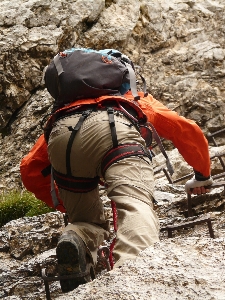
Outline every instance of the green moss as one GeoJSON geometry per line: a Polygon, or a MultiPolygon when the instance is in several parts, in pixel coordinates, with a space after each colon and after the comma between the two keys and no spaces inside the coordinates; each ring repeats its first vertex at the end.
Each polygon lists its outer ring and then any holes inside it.
{"type": "Polygon", "coordinates": [[[53,211],[55,211],[53,209],[49,207],[43,202],[39,200],[31,193],[27,191],[21,193],[16,191],[13,191],[8,193],[0,195],[0,227],[4,225],[8,222],[25,216],[29,217],[46,213],[53,211]]]}

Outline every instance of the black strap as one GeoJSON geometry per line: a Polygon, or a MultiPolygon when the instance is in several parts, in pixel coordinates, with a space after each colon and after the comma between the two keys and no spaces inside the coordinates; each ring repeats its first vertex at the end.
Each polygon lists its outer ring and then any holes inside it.
{"type": "Polygon", "coordinates": [[[108,107],[107,110],[109,118],[109,122],[111,133],[113,145],[113,149],[114,148],[118,147],[118,143],[116,131],[114,116],[114,109],[112,107],[108,107]]]}
{"type": "Polygon", "coordinates": [[[51,174],[51,164],[48,165],[48,166],[44,168],[41,172],[44,178],[45,177],[46,177],[51,174]]]}
{"type": "Polygon", "coordinates": [[[102,160],[101,167],[102,176],[104,177],[106,170],[114,163],[125,158],[132,156],[145,156],[149,158],[151,161],[151,158],[150,153],[147,152],[142,145],[138,144],[123,144],[125,145],[120,145],[116,148],[113,148],[108,151],[104,156],[102,160]]]}
{"type": "Polygon", "coordinates": [[[77,133],[84,121],[90,114],[93,111],[89,110],[87,110],[82,113],[82,114],[74,128],[71,126],[68,127],[69,130],[72,131],[67,145],[66,154],[66,167],[68,176],[72,176],[71,166],[70,161],[71,151],[74,139],[77,133]]]}
{"type": "Polygon", "coordinates": [[[91,191],[97,187],[98,186],[99,178],[98,176],[97,176],[93,178],[77,177],[73,176],[68,176],[68,174],[63,174],[53,169],[53,173],[54,179],[58,187],[65,190],[76,193],[86,193],[91,191]]]}
{"type": "Polygon", "coordinates": [[[164,148],[160,138],[156,130],[153,125],[149,122],[146,123],[150,128],[151,126],[153,137],[157,143],[162,153],[166,159],[166,164],[169,172],[171,176],[173,175],[174,171],[173,167],[170,162],[169,158],[165,150],[165,148],[164,148]]]}

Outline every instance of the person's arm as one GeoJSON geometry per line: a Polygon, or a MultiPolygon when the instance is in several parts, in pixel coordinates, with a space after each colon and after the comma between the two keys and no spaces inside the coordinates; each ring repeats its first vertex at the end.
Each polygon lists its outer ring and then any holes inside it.
{"type": "Polygon", "coordinates": [[[138,101],[140,107],[146,114],[149,122],[151,122],[161,137],[172,141],[174,145],[178,150],[188,164],[193,167],[195,174],[194,178],[188,181],[186,185],[186,191],[190,193],[199,194],[210,191],[203,186],[209,186],[212,182],[212,179],[210,175],[210,159],[208,147],[208,142],[199,126],[193,121],[180,116],[175,112],[170,110],[165,106],[150,95],[148,97],[142,98],[138,101]]]}

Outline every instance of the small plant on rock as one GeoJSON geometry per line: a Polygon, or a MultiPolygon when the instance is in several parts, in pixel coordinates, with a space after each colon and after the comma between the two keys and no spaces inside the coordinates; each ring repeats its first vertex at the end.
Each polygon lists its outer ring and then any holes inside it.
{"type": "Polygon", "coordinates": [[[53,209],[49,207],[43,202],[39,200],[31,193],[27,191],[20,192],[16,191],[12,191],[6,193],[0,194],[0,227],[4,225],[10,221],[13,220],[23,217],[30,217],[54,211],[53,209]]]}

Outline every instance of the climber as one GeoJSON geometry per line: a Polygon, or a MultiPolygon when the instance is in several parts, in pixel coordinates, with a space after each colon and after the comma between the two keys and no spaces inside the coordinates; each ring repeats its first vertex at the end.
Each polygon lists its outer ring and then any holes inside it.
{"type": "Polygon", "coordinates": [[[117,216],[117,230],[116,241],[113,253],[115,262],[114,267],[120,267],[127,260],[135,259],[139,252],[159,241],[159,222],[153,207],[154,175],[148,147],[140,132],[140,127],[137,120],[142,120],[143,124],[151,122],[161,137],[172,141],[186,161],[194,170],[195,176],[185,184],[186,193],[201,194],[210,192],[207,186],[213,183],[210,173],[210,160],[207,141],[200,128],[192,121],[180,116],[167,108],[161,103],[145,92],[138,92],[135,101],[132,91],[130,89],[122,94],[101,95],[95,98],[89,97],[79,99],[61,108],[62,112],[59,119],[54,120],[48,139],[48,149],[49,159],[53,168],[54,179],[58,186],[60,195],[69,217],[69,223],[59,240],[56,251],[60,276],[76,274],[77,278],[61,279],[60,282],[63,293],[70,291],[94,278],[94,266],[97,260],[97,249],[109,236],[109,223],[105,218],[103,205],[99,195],[98,184],[99,178],[103,178],[107,186],[107,195],[116,204],[117,216]]]}

